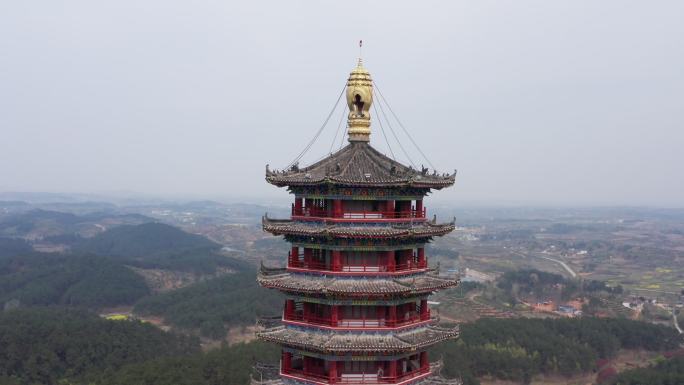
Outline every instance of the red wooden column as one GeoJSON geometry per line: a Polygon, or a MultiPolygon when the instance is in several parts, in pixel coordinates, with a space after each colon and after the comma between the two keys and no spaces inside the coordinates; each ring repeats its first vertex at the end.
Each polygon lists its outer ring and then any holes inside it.
{"type": "Polygon", "coordinates": [[[397,366],[398,361],[396,360],[393,360],[389,361],[389,369],[387,375],[388,377],[392,378],[396,378],[398,374],[398,364],[397,366]]]}
{"type": "Polygon", "coordinates": [[[332,270],[335,271],[340,271],[342,270],[341,251],[339,250],[332,250],[331,255],[332,253],[332,270]]]}
{"type": "Polygon", "coordinates": [[[338,199],[334,199],[336,200],[333,200],[333,215],[335,218],[339,218],[343,216],[343,207],[342,200],[338,199]]]}
{"type": "Polygon", "coordinates": [[[294,209],[294,214],[297,215],[301,215],[302,213],[303,202],[303,198],[295,198],[294,209]]]}
{"type": "Polygon", "coordinates": [[[420,247],[417,249],[418,263],[418,267],[421,268],[427,267],[427,263],[425,257],[425,251],[424,247],[420,247]]]}
{"type": "Polygon", "coordinates": [[[290,318],[294,315],[295,309],[295,304],[294,300],[290,299],[287,299],[285,305],[285,319],[289,319],[290,318]]]}
{"type": "Polygon", "coordinates": [[[304,374],[310,374],[311,372],[311,357],[307,356],[303,356],[303,370],[304,374]]]}
{"type": "Polygon", "coordinates": [[[386,264],[387,266],[387,270],[391,272],[395,271],[396,266],[395,265],[395,251],[391,250],[386,252],[386,256],[387,260],[386,264]]]}
{"type": "Polygon", "coordinates": [[[329,361],[328,367],[329,375],[329,383],[333,383],[337,382],[337,361],[329,361]]]}
{"type": "Polygon", "coordinates": [[[386,307],[384,306],[376,306],[376,317],[378,321],[380,326],[384,326],[383,321],[386,323],[386,307]]]}
{"type": "Polygon", "coordinates": [[[290,266],[293,267],[298,267],[299,263],[299,247],[295,246],[292,246],[290,254],[290,266]]]}
{"type": "Polygon", "coordinates": [[[407,251],[411,252],[409,251],[411,250],[399,250],[394,252],[396,253],[394,254],[398,254],[399,258],[398,259],[398,265],[394,267],[396,268],[394,269],[399,270],[406,269],[407,259],[407,251]]]}
{"type": "Polygon", "coordinates": [[[385,217],[394,218],[395,203],[393,200],[389,200],[387,201],[386,202],[386,207],[385,211],[388,213],[384,215],[385,217]]]}
{"type": "Polygon", "coordinates": [[[394,326],[396,325],[397,317],[397,307],[396,305],[393,305],[389,306],[389,311],[388,322],[389,326],[394,326]]]}
{"type": "Polygon", "coordinates": [[[332,305],[331,308],[331,326],[336,327],[338,324],[339,314],[339,305],[332,305]]]}
{"type": "Polygon", "coordinates": [[[421,352],[420,353],[420,365],[422,370],[424,371],[429,369],[429,366],[428,355],[427,351],[423,351],[421,352]]]}
{"type": "Polygon", "coordinates": [[[282,364],[281,369],[283,373],[287,373],[290,372],[291,368],[292,353],[288,352],[282,352],[282,356],[281,358],[282,364]]]}
{"type": "Polygon", "coordinates": [[[420,200],[416,200],[416,207],[415,205],[416,212],[415,217],[418,218],[423,218],[423,201],[421,198],[420,200]]]}
{"type": "Polygon", "coordinates": [[[427,299],[421,299],[420,304],[420,312],[421,320],[425,320],[429,319],[430,315],[429,310],[428,303],[427,299]]]}
{"type": "Polygon", "coordinates": [[[308,248],[304,248],[304,264],[306,268],[311,268],[312,253],[312,249],[308,248]]]}
{"type": "Polygon", "coordinates": [[[411,215],[411,201],[401,201],[401,217],[405,218],[409,218],[411,215]]]}
{"type": "Polygon", "coordinates": [[[307,198],[305,198],[304,201],[304,205],[305,211],[307,215],[310,215],[313,204],[313,199],[307,198]]]}

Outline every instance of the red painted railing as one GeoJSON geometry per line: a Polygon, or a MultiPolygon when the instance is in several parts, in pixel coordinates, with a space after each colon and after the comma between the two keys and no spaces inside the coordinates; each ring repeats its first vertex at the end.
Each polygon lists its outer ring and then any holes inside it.
{"type": "Polygon", "coordinates": [[[298,268],[323,271],[333,271],[359,273],[370,272],[391,272],[404,271],[414,269],[426,268],[428,263],[424,262],[422,265],[414,260],[409,260],[408,262],[391,266],[374,264],[375,265],[368,265],[364,264],[360,265],[343,265],[336,268],[324,262],[314,261],[306,261],[290,256],[288,259],[288,266],[294,268],[298,268]]]}
{"type": "Polygon", "coordinates": [[[420,321],[429,320],[430,318],[430,313],[422,317],[418,312],[414,312],[398,319],[354,319],[342,318],[338,319],[336,323],[329,317],[321,317],[309,315],[305,318],[303,314],[299,313],[284,314],[284,320],[289,321],[300,321],[315,325],[319,325],[344,328],[370,328],[397,327],[407,325],[420,321]]]}
{"type": "Polygon", "coordinates": [[[293,204],[291,214],[294,217],[332,218],[333,219],[360,219],[399,219],[422,218],[426,218],[426,208],[424,208],[420,211],[413,209],[409,211],[348,211],[335,215],[334,211],[322,208],[318,208],[314,207],[310,208],[296,208],[293,204]]]}
{"type": "Polygon", "coordinates": [[[380,373],[339,373],[333,378],[327,375],[316,373],[306,372],[303,370],[287,368],[283,368],[282,372],[285,374],[320,382],[350,384],[380,384],[395,383],[415,377],[426,374],[430,372],[429,367],[421,367],[421,368],[398,375],[390,376],[383,375],[380,373]]]}
{"type": "Polygon", "coordinates": [[[300,260],[291,259],[289,262],[289,267],[309,269],[313,270],[328,271],[353,272],[384,272],[403,271],[413,269],[421,268],[418,263],[413,262],[391,266],[381,265],[380,266],[376,265],[373,266],[363,265],[341,266],[335,270],[332,266],[322,262],[307,262],[300,260]]]}

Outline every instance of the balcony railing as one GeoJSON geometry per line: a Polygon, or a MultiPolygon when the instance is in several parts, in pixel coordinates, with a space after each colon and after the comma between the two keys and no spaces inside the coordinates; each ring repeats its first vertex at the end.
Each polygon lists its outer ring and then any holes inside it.
{"type": "Polygon", "coordinates": [[[393,328],[412,324],[421,321],[425,321],[430,319],[430,311],[425,315],[421,316],[420,312],[412,312],[402,317],[396,319],[372,318],[367,319],[363,318],[359,319],[345,318],[340,318],[335,323],[331,317],[322,317],[309,315],[306,317],[301,313],[296,313],[284,314],[284,321],[294,321],[305,322],[310,324],[343,328],[393,328]]]}
{"type": "Polygon", "coordinates": [[[336,377],[331,378],[331,376],[323,374],[307,372],[303,370],[299,369],[283,368],[283,374],[319,382],[347,384],[379,384],[396,383],[405,380],[409,380],[416,377],[430,373],[429,367],[422,367],[399,375],[391,376],[385,375],[381,373],[338,373],[336,377]]]}
{"type": "Polygon", "coordinates": [[[306,261],[290,256],[288,259],[288,267],[313,270],[324,271],[358,273],[375,273],[398,272],[416,269],[427,268],[427,262],[421,264],[415,261],[415,256],[407,262],[390,266],[377,264],[345,265],[336,268],[324,262],[316,261],[306,261]]]}
{"type": "Polygon", "coordinates": [[[293,217],[316,218],[325,218],[337,220],[368,220],[391,219],[422,219],[426,218],[426,208],[422,208],[422,210],[416,210],[413,208],[408,211],[347,211],[336,215],[333,210],[329,210],[324,208],[310,207],[312,208],[296,208],[293,204],[291,214],[293,217]]]}

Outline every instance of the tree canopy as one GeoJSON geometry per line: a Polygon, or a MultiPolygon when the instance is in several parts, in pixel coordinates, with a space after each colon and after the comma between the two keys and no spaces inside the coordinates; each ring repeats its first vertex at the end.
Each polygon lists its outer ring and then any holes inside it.
{"type": "Polygon", "coordinates": [[[450,376],[460,376],[466,379],[473,379],[465,383],[476,384],[474,377],[488,375],[507,380],[528,382],[536,375],[543,373],[548,374],[572,375],[592,370],[597,358],[609,358],[615,356],[619,349],[667,350],[676,348],[682,341],[682,337],[673,328],[624,319],[600,319],[596,318],[564,319],[493,319],[489,318],[462,325],[460,340],[446,342],[437,346],[432,350],[433,357],[443,357],[446,364],[444,373],[450,376]]]}
{"type": "Polygon", "coordinates": [[[0,257],[0,305],[12,301],[25,306],[62,304],[75,306],[96,307],[115,306],[125,304],[131,304],[150,292],[143,278],[119,262],[110,258],[88,255],[73,256],[33,253],[14,257],[0,257]]]}
{"type": "Polygon", "coordinates": [[[283,301],[282,295],[276,291],[263,288],[257,285],[254,271],[250,270],[213,279],[169,292],[143,299],[135,305],[134,312],[137,314],[163,316],[166,322],[181,328],[199,330],[204,337],[221,338],[226,335],[226,327],[236,326],[253,325],[258,316],[271,315],[277,314],[282,307],[283,301]]]}
{"type": "Polygon", "coordinates": [[[145,361],[156,358],[178,356],[199,351],[198,341],[192,338],[162,331],[151,325],[135,321],[111,321],[100,318],[94,314],[72,309],[56,308],[34,308],[32,309],[17,309],[0,313],[0,382],[27,384],[55,384],[65,379],[79,380],[95,374],[116,370],[124,365],[145,361]]]}

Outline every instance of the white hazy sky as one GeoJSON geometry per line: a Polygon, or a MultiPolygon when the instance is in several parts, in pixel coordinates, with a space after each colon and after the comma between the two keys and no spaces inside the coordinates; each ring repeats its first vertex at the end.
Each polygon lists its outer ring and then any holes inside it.
{"type": "MultiPolygon", "coordinates": [[[[439,171],[459,170],[456,187],[436,194],[440,201],[494,204],[598,204],[684,206],[684,1],[573,0],[569,1],[367,1],[363,2],[119,0],[115,1],[19,1],[0,2],[0,191],[104,192],[123,191],[231,199],[282,197],[285,193],[263,182],[265,163],[274,168],[286,166],[318,129],[331,108],[358,56],[358,39],[364,39],[364,62],[395,111],[439,171]]],[[[311,161],[328,152],[340,117],[339,113],[303,161],[311,161]]],[[[372,144],[386,152],[376,119],[372,144]]],[[[422,163],[418,153],[404,136],[399,136],[415,162],[422,163]]]]}

